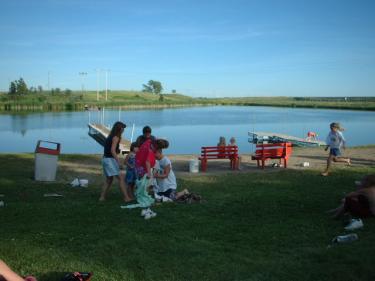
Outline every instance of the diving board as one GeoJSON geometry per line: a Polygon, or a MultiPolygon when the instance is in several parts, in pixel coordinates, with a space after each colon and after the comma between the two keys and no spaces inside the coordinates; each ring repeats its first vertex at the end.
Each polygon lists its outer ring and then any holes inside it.
{"type": "MultiPolygon", "coordinates": [[[[88,134],[101,145],[104,146],[105,141],[108,136],[110,133],[111,129],[102,124],[92,123],[88,123],[89,130],[88,134]]],[[[130,141],[123,138],[121,138],[120,146],[120,150],[121,154],[124,154],[129,153],[130,147],[130,141]]]]}
{"type": "Polygon", "coordinates": [[[268,143],[291,142],[293,146],[307,147],[311,147],[324,146],[327,144],[323,141],[317,140],[313,140],[300,138],[293,136],[278,133],[264,132],[248,132],[249,138],[249,142],[254,144],[263,143],[265,142],[268,143]]]}

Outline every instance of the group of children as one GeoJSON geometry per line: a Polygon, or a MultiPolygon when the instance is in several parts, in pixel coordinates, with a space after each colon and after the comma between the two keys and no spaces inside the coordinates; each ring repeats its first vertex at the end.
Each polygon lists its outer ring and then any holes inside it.
{"type": "Polygon", "coordinates": [[[137,138],[137,140],[131,144],[130,151],[127,155],[122,165],[118,156],[119,152],[119,145],[121,141],[121,136],[126,126],[123,122],[116,122],[105,142],[103,159],[102,161],[104,173],[106,177],[106,182],[104,186],[99,200],[104,202],[108,191],[112,184],[114,176],[118,179],[120,185],[120,189],[123,193],[125,202],[132,202],[135,198],[136,184],[137,180],[144,178],[148,179],[152,189],[149,191],[154,193],[155,197],[166,198],[172,201],[176,200],[180,197],[189,193],[187,188],[180,192],[176,192],[177,187],[177,183],[175,175],[173,171],[171,161],[163,154],[163,150],[169,146],[168,140],[158,139],[151,135],[151,129],[148,125],[143,128],[143,134],[137,138]],[[125,171],[120,169],[125,166],[125,171]]]}
{"type": "MultiPolygon", "coordinates": [[[[154,154],[156,159],[156,162],[154,168],[152,168],[152,186],[152,191],[155,195],[155,197],[168,198],[173,201],[184,195],[188,193],[187,188],[180,192],[177,192],[177,184],[176,177],[174,173],[172,168],[172,164],[169,158],[163,154],[163,149],[157,149],[154,154]]],[[[125,171],[126,171],[125,182],[129,191],[133,196],[135,188],[137,177],[138,179],[137,171],[135,166],[136,162],[136,154],[139,148],[137,142],[133,142],[130,147],[130,152],[126,157],[124,161],[125,171]]]]}

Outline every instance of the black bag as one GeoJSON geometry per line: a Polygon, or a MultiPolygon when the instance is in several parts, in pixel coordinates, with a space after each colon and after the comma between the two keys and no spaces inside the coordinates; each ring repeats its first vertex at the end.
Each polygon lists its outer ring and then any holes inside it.
{"type": "Polygon", "coordinates": [[[91,277],[92,277],[92,273],[90,272],[73,272],[65,275],[63,279],[60,281],[90,281],[91,277]]]}

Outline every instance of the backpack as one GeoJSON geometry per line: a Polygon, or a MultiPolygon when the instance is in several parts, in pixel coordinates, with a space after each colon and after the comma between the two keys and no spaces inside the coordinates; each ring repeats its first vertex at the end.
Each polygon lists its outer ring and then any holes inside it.
{"type": "Polygon", "coordinates": [[[65,275],[61,281],[90,281],[91,277],[92,277],[92,273],[90,272],[73,272],[65,275]]]}

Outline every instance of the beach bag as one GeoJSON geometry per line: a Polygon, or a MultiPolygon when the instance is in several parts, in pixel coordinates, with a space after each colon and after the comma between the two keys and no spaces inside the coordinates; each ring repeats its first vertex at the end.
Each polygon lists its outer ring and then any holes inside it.
{"type": "Polygon", "coordinates": [[[92,273],[90,272],[73,272],[65,275],[61,281],[90,281],[91,277],[92,277],[92,273]]]}
{"type": "Polygon", "coordinates": [[[194,203],[201,203],[202,201],[202,197],[198,194],[193,193],[189,193],[182,196],[177,199],[176,202],[181,203],[191,204],[194,203]]]}

